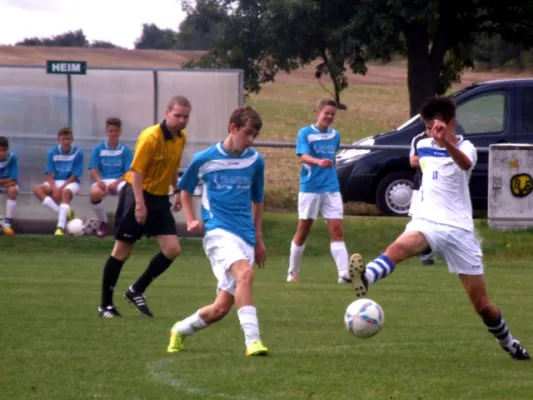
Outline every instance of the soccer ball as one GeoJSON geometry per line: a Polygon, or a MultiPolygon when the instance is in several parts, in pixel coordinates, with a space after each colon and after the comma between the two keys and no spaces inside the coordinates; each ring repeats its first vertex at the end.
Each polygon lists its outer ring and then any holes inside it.
{"type": "Polygon", "coordinates": [[[384,313],[381,306],[373,300],[367,299],[360,299],[351,303],[347,308],[344,317],[344,322],[347,329],[355,336],[361,338],[368,338],[374,336],[383,328],[384,320],[384,313]]]}
{"type": "Polygon", "coordinates": [[[69,234],[73,236],[83,236],[84,232],[84,224],[82,220],[78,218],[75,218],[68,222],[66,226],[66,229],[69,234]]]}
{"type": "Polygon", "coordinates": [[[87,220],[86,220],[84,224],[83,230],[83,234],[87,236],[91,236],[96,235],[97,232],[100,226],[101,221],[95,218],[91,218],[87,220]]]}

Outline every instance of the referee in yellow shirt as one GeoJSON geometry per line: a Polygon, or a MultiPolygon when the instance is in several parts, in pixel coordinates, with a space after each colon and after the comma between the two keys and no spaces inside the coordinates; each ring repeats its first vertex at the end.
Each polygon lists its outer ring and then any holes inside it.
{"type": "Polygon", "coordinates": [[[171,99],[165,111],[166,119],[159,124],[149,127],[142,131],[136,144],[134,157],[129,171],[125,177],[127,183],[120,193],[115,216],[115,245],[104,267],[103,273],[101,301],[99,308],[99,317],[111,318],[120,316],[113,302],[113,292],[123,265],[132,252],[134,243],[143,236],[155,237],[162,250],[154,257],[138,280],[125,291],[124,297],[138,308],[142,314],[152,317],[153,315],[146,303],[144,292],[154,279],[163,273],[180,253],[180,247],[173,215],[170,208],[169,191],[170,186],[175,194],[172,209],[178,212],[181,208],[180,197],[177,188],[178,169],[187,138],[185,130],[188,123],[191,107],[189,100],[182,96],[177,96],[171,99]]]}

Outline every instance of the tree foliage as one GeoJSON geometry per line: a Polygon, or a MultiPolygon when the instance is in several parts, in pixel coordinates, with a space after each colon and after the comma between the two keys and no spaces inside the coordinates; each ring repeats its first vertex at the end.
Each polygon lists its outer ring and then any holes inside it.
{"type": "Polygon", "coordinates": [[[120,47],[110,42],[104,41],[94,41],[90,44],[82,30],[77,30],[75,31],[70,31],[47,38],[41,38],[35,37],[27,38],[15,44],[17,45],[28,46],[46,46],[69,47],[82,47],[105,48],[120,48],[120,47]]]}

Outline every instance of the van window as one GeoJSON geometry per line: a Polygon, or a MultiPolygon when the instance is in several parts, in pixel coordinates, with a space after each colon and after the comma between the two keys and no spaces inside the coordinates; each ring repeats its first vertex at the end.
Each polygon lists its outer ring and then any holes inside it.
{"type": "Polygon", "coordinates": [[[506,92],[500,91],[481,95],[457,106],[456,117],[457,121],[463,129],[465,134],[476,134],[499,133],[504,132],[507,120],[506,105],[506,92]]]}
{"type": "Polygon", "coordinates": [[[533,87],[525,87],[523,90],[523,96],[522,117],[523,121],[525,130],[529,132],[533,132],[533,87]]]}

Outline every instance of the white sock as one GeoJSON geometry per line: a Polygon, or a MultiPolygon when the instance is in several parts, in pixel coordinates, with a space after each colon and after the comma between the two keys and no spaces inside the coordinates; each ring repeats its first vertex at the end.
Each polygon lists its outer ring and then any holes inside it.
{"type": "Polygon", "coordinates": [[[237,311],[239,320],[245,336],[245,345],[249,346],[253,341],[260,340],[259,328],[258,323],[256,308],[253,306],[244,306],[237,311]]]}
{"type": "Polygon", "coordinates": [[[180,333],[184,335],[191,335],[200,330],[208,326],[208,324],[201,319],[199,314],[199,310],[190,316],[174,324],[171,330],[174,333],[180,333]]]}
{"type": "Polygon", "coordinates": [[[63,203],[59,206],[59,213],[58,222],[57,226],[62,229],[65,229],[65,227],[67,220],[67,215],[71,207],[67,204],[63,203]]]}
{"type": "Polygon", "coordinates": [[[332,256],[336,264],[338,272],[338,277],[344,277],[348,276],[349,255],[344,241],[340,242],[342,241],[330,242],[330,248],[332,256]]]}
{"type": "Polygon", "coordinates": [[[54,201],[51,197],[47,196],[42,202],[43,205],[47,207],[51,210],[56,213],[59,213],[59,207],[54,201]]]}
{"type": "Polygon", "coordinates": [[[7,220],[5,224],[9,223],[9,226],[13,218],[15,208],[16,208],[17,201],[15,200],[8,199],[6,203],[6,214],[5,219],[7,220]]]}
{"type": "Polygon", "coordinates": [[[301,266],[305,247],[305,243],[300,246],[297,245],[293,242],[291,242],[290,253],[290,258],[289,269],[288,273],[291,275],[298,276],[300,275],[301,266]]]}
{"type": "Polygon", "coordinates": [[[93,204],[93,208],[98,219],[103,222],[108,224],[108,220],[106,212],[102,202],[100,201],[99,203],[95,204],[93,204]]]}

